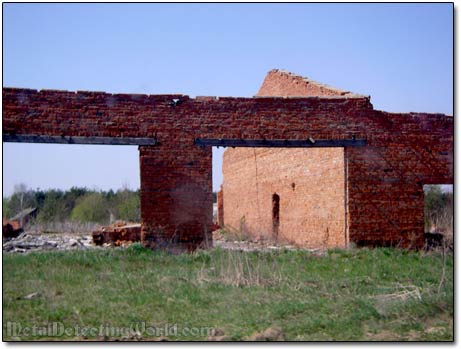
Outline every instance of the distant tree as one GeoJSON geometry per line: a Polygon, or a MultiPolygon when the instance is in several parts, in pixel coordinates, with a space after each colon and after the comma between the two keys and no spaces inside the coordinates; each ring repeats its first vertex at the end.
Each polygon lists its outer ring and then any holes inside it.
{"type": "Polygon", "coordinates": [[[65,210],[68,219],[70,216],[72,211],[76,205],[77,201],[82,197],[89,193],[88,189],[86,188],[72,187],[71,189],[65,192],[63,197],[65,210]]]}
{"type": "Polygon", "coordinates": [[[33,191],[28,189],[24,183],[14,185],[14,192],[9,200],[10,216],[14,216],[19,213],[23,210],[30,207],[36,207],[37,205],[35,200],[35,196],[33,191]]]}
{"type": "Polygon", "coordinates": [[[44,193],[45,199],[43,204],[39,212],[37,217],[38,221],[45,223],[46,222],[62,222],[68,219],[70,212],[66,208],[64,199],[64,193],[62,190],[52,189],[44,193]]]}
{"type": "Polygon", "coordinates": [[[140,197],[139,192],[135,192],[125,189],[117,192],[115,211],[119,219],[127,221],[133,221],[135,222],[140,221],[140,197]]]}
{"type": "Polygon", "coordinates": [[[18,213],[22,210],[29,207],[38,207],[38,221],[42,223],[57,222],[63,222],[71,219],[86,222],[108,223],[110,215],[113,219],[119,219],[129,221],[140,221],[140,190],[135,191],[131,190],[126,186],[122,189],[115,192],[113,190],[97,192],[86,188],[73,187],[65,191],[57,189],[40,190],[42,189],[29,190],[25,184],[15,185],[15,192],[8,198],[3,198],[3,217],[10,218],[18,213]]]}
{"type": "Polygon", "coordinates": [[[217,201],[217,192],[212,192],[212,197],[213,203],[216,203],[217,201]]]}
{"type": "Polygon", "coordinates": [[[40,212],[43,207],[46,199],[46,195],[45,191],[41,190],[38,187],[34,192],[34,199],[39,210],[40,212]]]}
{"type": "Polygon", "coordinates": [[[2,204],[2,218],[10,218],[11,216],[11,211],[9,206],[9,202],[8,198],[3,197],[2,204]]]}
{"type": "Polygon", "coordinates": [[[71,189],[65,192],[64,195],[66,201],[70,201],[74,202],[79,198],[83,196],[89,192],[87,188],[77,187],[71,187],[71,189]]]}
{"type": "Polygon", "coordinates": [[[95,192],[89,193],[78,199],[77,203],[72,211],[71,216],[71,220],[82,222],[93,222],[103,224],[107,224],[109,221],[109,208],[103,194],[95,192]]]}
{"type": "Polygon", "coordinates": [[[104,193],[105,198],[110,201],[114,199],[116,197],[116,193],[111,189],[109,191],[104,193]]]}

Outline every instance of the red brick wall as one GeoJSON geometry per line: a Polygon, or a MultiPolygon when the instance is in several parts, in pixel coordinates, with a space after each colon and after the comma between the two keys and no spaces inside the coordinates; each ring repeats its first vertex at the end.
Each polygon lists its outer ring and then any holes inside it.
{"type": "MultiPolygon", "coordinates": [[[[346,166],[343,172],[347,173],[345,234],[351,241],[361,245],[422,245],[424,216],[423,207],[424,194],[421,184],[442,183],[452,180],[452,151],[447,152],[445,147],[451,143],[452,119],[443,117],[429,117],[413,114],[392,114],[377,112],[368,114],[363,120],[370,120],[369,130],[376,130],[369,133],[370,143],[379,142],[380,146],[356,149],[352,148],[346,149],[346,166]]],[[[268,216],[261,218],[256,211],[247,208],[257,204],[253,202],[242,203],[237,199],[244,193],[252,193],[250,183],[254,182],[254,174],[243,167],[251,166],[247,160],[254,157],[254,149],[226,149],[227,161],[234,165],[223,164],[224,179],[232,178],[225,187],[228,200],[226,204],[228,215],[232,216],[232,209],[237,211],[227,222],[234,226],[238,225],[239,215],[252,223],[258,216],[258,225],[269,227],[272,218],[268,216]],[[235,194],[235,201],[231,196],[235,194]]],[[[274,70],[268,73],[257,95],[271,96],[359,96],[354,94],[322,85],[305,78],[290,73],[274,70]]],[[[291,159],[291,168],[302,166],[311,173],[324,173],[333,165],[326,159],[334,159],[335,149],[305,149],[306,154],[314,150],[318,161],[304,163],[299,157],[291,159]]],[[[322,231],[331,230],[328,221],[317,218],[316,229],[318,236],[304,234],[309,242],[304,242],[299,238],[293,240],[302,245],[312,247],[322,247],[322,231]]],[[[291,221],[289,236],[301,231],[308,231],[303,226],[306,217],[312,217],[313,206],[307,205],[301,207],[291,221]]],[[[323,187],[324,195],[319,200],[331,197],[330,203],[335,201],[329,190],[331,184],[329,179],[321,176],[316,183],[305,182],[313,191],[323,187]]],[[[270,149],[271,162],[285,164],[291,151],[287,149],[270,149]]],[[[259,177],[270,183],[274,190],[282,190],[283,184],[269,170],[259,173],[259,177]]],[[[258,229],[257,225],[250,225],[246,228],[250,234],[257,234],[258,229]]],[[[280,176],[288,179],[293,175],[288,168],[280,176]]],[[[323,211],[326,215],[335,210],[324,206],[323,211]]],[[[287,216],[282,216],[281,221],[287,220],[287,216]]]]}
{"type": "Polygon", "coordinates": [[[194,146],[193,138],[276,139],[337,139],[366,138],[367,147],[346,149],[349,230],[351,241],[396,241],[414,234],[421,240],[423,227],[421,197],[423,183],[453,183],[453,117],[436,114],[391,114],[373,110],[368,98],[353,96],[348,97],[266,98],[243,98],[193,99],[180,95],[135,95],[94,92],[41,91],[21,89],[3,88],[3,133],[78,136],[155,137],[159,143],[151,149],[141,148],[142,221],[145,244],[154,244],[158,241],[183,241],[186,246],[190,235],[193,243],[206,240],[208,232],[206,221],[212,224],[211,171],[211,148],[194,146]],[[174,215],[176,208],[191,210],[186,218],[174,215]],[[169,181],[158,177],[166,174],[168,169],[175,169],[169,181]],[[182,102],[174,108],[170,103],[173,98],[180,98],[182,102]],[[198,205],[193,208],[190,201],[197,196],[198,205]]]}
{"type": "Polygon", "coordinates": [[[225,150],[223,164],[225,203],[224,220],[226,229],[256,238],[262,237],[266,239],[312,248],[345,247],[345,196],[344,155],[343,148],[321,149],[322,148],[300,149],[239,148],[225,150]],[[279,216],[280,223],[277,234],[273,228],[272,198],[274,194],[280,195],[279,216]]]}
{"type": "Polygon", "coordinates": [[[175,144],[161,144],[157,146],[140,146],[141,195],[142,239],[146,246],[153,248],[180,249],[192,250],[198,246],[211,246],[212,202],[211,160],[212,156],[210,147],[202,148],[179,141],[175,144]]]}
{"type": "Polygon", "coordinates": [[[368,137],[367,148],[346,148],[346,155],[348,186],[348,198],[349,232],[351,241],[361,245],[382,245],[419,246],[423,245],[424,221],[424,184],[444,184],[453,183],[453,118],[440,115],[416,114],[393,114],[381,112],[368,114],[369,128],[379,130],[368,137]]]}

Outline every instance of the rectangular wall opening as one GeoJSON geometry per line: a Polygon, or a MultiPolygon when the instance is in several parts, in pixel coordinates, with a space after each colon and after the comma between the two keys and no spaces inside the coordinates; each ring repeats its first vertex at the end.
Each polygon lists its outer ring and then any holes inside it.
{"type": "Polygon", "coordinates": [[[424,208],[425,230],[425,236],[426,244],[430,247],[449,246],[453,247],[453,216],[454,212],[453,189],[453,185],[424,185],[424,208]]]}
{"type": "Polygon", "coordinates": [[[272,219],[273,233],[273,237],[274,241],[278,242],[278,232],[280,224],[280,197],[278,194],[274,193],[272,196],[272,219]]]}
{"type": "Polygon", "coordinates": [[[140,199],[139,154],[137,146],[77,145],[15,143],[3,143],[3,219],[15,221],[27,231],[42,232],[56,232],[89,233],[101,225],[106,225],[119,220],[134,222],[140,222],[140,199]]]}
{"type": "Polygon", "coordinates": [[[346,193],[344,147],[310,148],[228,147],[224,149],[213,148],[213,187],[216,194],[215,213],[216,221],[227,234],[236,234],[239,238],[293,245],[306,248],[322,248],[347,247],[345,200],[346,193]],[[215,180],[222,177],[222,181],[215,180]]]}

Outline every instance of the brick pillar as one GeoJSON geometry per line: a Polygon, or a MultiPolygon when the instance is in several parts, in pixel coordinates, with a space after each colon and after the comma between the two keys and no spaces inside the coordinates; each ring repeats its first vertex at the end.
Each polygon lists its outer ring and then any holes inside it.
{"type": "Polygon", "coordinates": [[[212,157],[211,147],[202,147],[196,146],[191,142],[162,143],[155,146],[140,146],[141,200],[142,242],[146,247],[158,249],[165,249],[173,252],[190,251],[200,247],[211,247],[212,205],[212,157]]]}
{"type": "Polygon", "coordinates": [[[411,172],[411,167],[403,161],[397,161],[401,155],[394,149],[389,146],[385,147],[375,147],[369,146],[365,148],[347,148],[347,161],[348,225],[350,241],[360,246],[384,246],[388,245],[406,248],[422,248],[424,244],[424,191],[417,175],[411,172]]]}

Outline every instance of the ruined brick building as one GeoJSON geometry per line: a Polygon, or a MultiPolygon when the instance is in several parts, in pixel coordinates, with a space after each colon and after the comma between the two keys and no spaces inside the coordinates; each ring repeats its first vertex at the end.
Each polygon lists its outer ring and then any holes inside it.
{"type": "Polygon", "coordinates": [[[184,95],[142,95],[79,91],[75,92],[16,88],[3,88],[3,142],[29,142],[103,144],[138,144],[140,153],[142,240],[147,247],[181,250],[210,245],[212,221],[211,146],[237,147],[226,152],[224,160],[224,190],[220,195],[224,210],[220,212],[224,223],[256,233],[263,233],[309,246],[347,246],[350,241],[360,245],[379,245],[422,246],[424,230],[423,184],[453,184],[453,117],[440,114],[412,113],[390,113],[374,110],[369,97],[329,88],[280,71],[271,71],[255,98],[226,97],[204,97],[190,98],[184,95]],[[248,171],[247,176],[258,181],[244,183],[237,171],[248,171]],[[274,151],[269,148],[291,148],[274,151]]]}
{"type": "MultiPolygon", "coordinates": [[[[348,205],[347,157],[344,147],[321,147],[315,148],[227,148],[224,154],[223,169],[224,182],[218,195],[219,225],[233,232],[254,238],[261,238],[313,248],[348,247],[350,239],[348,229],[348,205]]],[[[285,71],[272,70],[267,75],[256,97],[306,97],[367,98],[350,92],[333,88],[285,71]]],[[[381,186],[377,184],[362,190],[370,195],[367,200],[376,201],[374,210],[389,211],[388,205],[399,205],[400,194],[387,204],[383,203],[384,198],[377,199],[372,197],[374,191],[379,192],[381,186]]],[[[401,244],[399,233],[392,238],[377,234],[375,238],[363,236],[353,240],[359,244],[401,244]]],[[[406,185],[408,181],[393,170],[392,178],[383,178],[382,186],[389,187],[384,183],[393,183],[397,186],[406,185]]],[[[392,227],[396,216],[388,216],[383,212],[380,228],[374,226],[374,230],[392,227]]],[[[413,208],[423,210],[423,204],[414,193],[411,201],[421,206],[413,208]]],[[[422,227],[419,232],[415,229],[415,239],[422,234],[422,227]]],[[[373,156],[379,158],[382,153],[375,150],[373,156]]],[[[386,173],[391,171],[390,165],[382,171],[386,173]]],[[[401,187],[403,200],[406,194],[401,187]]],[[[385,161],[384,157],[379,161],[385,161]]]]}

